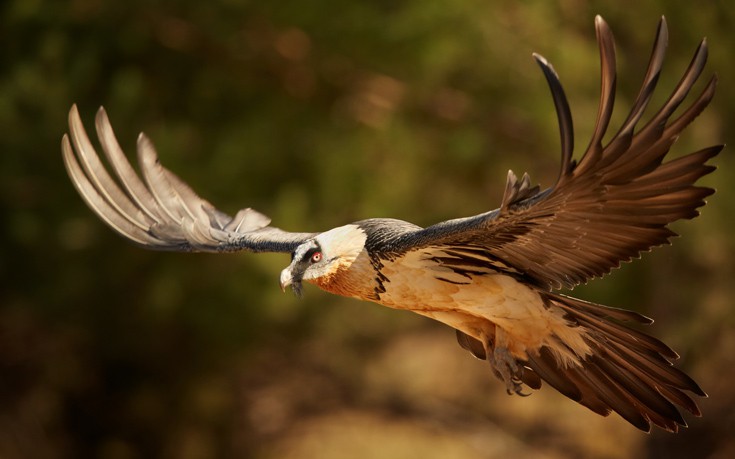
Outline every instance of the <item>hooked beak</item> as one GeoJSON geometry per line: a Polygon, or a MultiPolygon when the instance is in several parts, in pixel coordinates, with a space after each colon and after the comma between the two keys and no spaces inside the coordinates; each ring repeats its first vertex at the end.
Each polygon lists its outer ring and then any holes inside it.
{"type": "Polygon", "coordinates": [[[292,285],[293,281],[293,277],[292,275],[291,268],[287,267],[281,271],[280,276],[280,286],[282,291],[284,292],[288,286],[292,285]]]}

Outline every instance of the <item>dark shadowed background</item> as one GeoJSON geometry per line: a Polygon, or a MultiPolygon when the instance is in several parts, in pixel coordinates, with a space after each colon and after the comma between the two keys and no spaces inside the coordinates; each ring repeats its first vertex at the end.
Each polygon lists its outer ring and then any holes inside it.
{"type": "Polygon", "coordinates": [[[711,397],[702,401],[703,419],[688,417],[690,428],[679,434],[642,434],[614,415],[602,419],[546,387],[527,398],[509,397],[489,368],[456,346],[453,331],[418,316],[330,295],[308,287],[303,301],[279,292],[278,273],[290,260],[284,255],[218,255],[154,253],[133,247],[104,226],[83,204],[65,174],[59,147],[70,105],[76,102],[89,129],[98,106],[105,105],[123,147],[132,155],[139,130],[154,140],[164,164],[190,183],[204,197],[229,213],[249,205],[271,216],[278,227],[315,232],[371,216],[399,217],[422,225],[492,209],[499,203],[507,170],[526,171],[544,187],[554,182],[559,160],[558,128],[547,86],[530,53],[539,52],[555,64],[569,96],[577,129],[577,151],[586,146],[597,109],[599,62],[592,18],[601,13],[615,31],[619,56],[618,122],[637,93],[660,15],[666,14],[670,28],[669,54],[655,102],[662,102],[683,72],[700,38],[707,35],[712,50],[705,77],[716,71],[721,79],[715,101],[675,145],[674,155],[725,141],[735,145],[734,7],[727,1],[641,1],[632,6],[618,1],[342,1],[69,1],[7,0],[0,9],[0,458],[291,458],[698,457],[727,458],[735,456],[734,260],[735,162],[728,148],[712,162],[720,169],[701,182],[718,189],[698,220],[674,225],[683,238],[574,293],[589,300],[634,309],[657,319],[651,330],[682,354],[678,365],[696,378],[711,397]]]}

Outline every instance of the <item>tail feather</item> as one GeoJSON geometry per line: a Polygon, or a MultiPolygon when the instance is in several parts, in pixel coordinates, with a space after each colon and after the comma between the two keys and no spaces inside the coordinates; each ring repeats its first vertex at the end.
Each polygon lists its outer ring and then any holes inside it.
{"type": "Polygon", "coordinates": [[[629,316],[616,310],[558,294],[544,293],[547,303],[565,310],[569,322],[587,329],[587,340],[592,352],[581,359],[579,366],[571,368],[550,365],[543,349],[529,355],[529,366],[535,370],[537,366],[542,372],[538,375],[556,388],[561,380],[576,387],[577,391],[565,386],[563,393],[600,414],[604,414],[605,408],[615,411],[640,430],[649,431],[651,423],[669,431],[676,432],[687,425],[676,404],[696,416],[702,415],[695,401],[684,390],[700,396],[707,395],[694,380],[682,371],[672,366],[671,360],[678,359],[678,354],[658,339],[611,319],[627,318],[644,323],[643,316],[638,317],[635,313],[629,316]],[[543,366],[538,365],[538,361],[545,362],[543,366]]]}
{"type": "MultiPolygon", "coordinates": [[[[600,396],[595,386],[590,383],[588,377],[583,373],[575,369],[570,369],[566,371],[566,376],[579,388],[583,398],[578,402],[599,415],[607,417],[612,411],[610,403],[606,403],[600,396]]],[[[559,369],[559,371],[565,371],[563,370],[559,369]]]]}
{"type": "MultiPolygon", "coordinates": [[[[611,360],[606,359],[604,355],[596,355],[591,358],[597,367],[603,372],[635,402],[640,401],[644,407],[649,408],[645,411],[650,414],[658,414],[663,419],[669,419],[681,425],[686,425],[686,424],[681,414],[670,401],[663,397],[657,389],[655,381],[653,381],[648,377],[642,377],[633,373],[628,370],[627,365],[611,360]]],[[[601,353],[605,353],[604,348],[601,353]]]]}
{"type": "Polygon", "coordinates": [[[685,373],[675,367],[668,361],[663,362],[660,356],[655,354],[642,352],[637,353],[617,343],[609,343],[608,350],[612,350],[614,355],[616,354],[624,360],[631,368],[644,369],[653,373],[651,376],[656,378],[666,385],[678,389],[687,390],[703,397],[708,396],[695,381],[685,373]]]}
{"type": "Polygon", "coordinates": [[[529,355],[526,364],[544,380],[558,391],[567,397],[577,402],[581,402],[583,398],[579,385],[574,383],[567,375],[565,371],[560,367],[556,358],[547,348],[540,348],[537,355],[529,355]]]}
{"type": "Polygon", "coordinates": [[[695,416],[701,416],[701,412],[695,401],[681,390],[689,390],[700,396],[706,397],[706,394],[689,376],[672,366],[668,368],[663,367],[653,364],[649,361],[642,361],[633,354],[619,349],[615,349],[609,355],[616,359],[618,365],[627,365],[629,370],[635,374],[638,378],[657,378],[665,384],[657,384],[656,388],[662,395],[676,404],[682,407],[695,416]],[[643,368],[656,374],[644,373],[640,368],[643,368]],[[633,361],[626,361],[624,356],[629,356],[633,361]],[[681,379],[676,379],[671,377],[672,375],[681,377],[681,379]],[[681,381],[691,381],[691,384],[685,384],[681,381]]]}
{"type": "MultiPolygon", "coordinates": [[[[603,313],[604,309],[594,312],[589,310],[589,302],[562,295],[549,293],[545,295],[548,301],[564,310],[575,322],[588,328],[596,331],[606,338],[630,348],[646,352],[653,351],[666,358],[678,359],[679,355],[665,343],[651,336],[617,322],[609,321],[603,313]]],[[[595,305],[599,308],[606,308],[601,305],[595,305]]]]}
{"type": "Polygon", "coordinates": [[[637,428],[646,432],[650,431],[650,423],[641,407],[632,401],[630,397],[603,372],[595,365],[584,361],[582,369],[574,370],[579,374],[586,375],[589,383],[601,400],[609,405],[611,409],[637,428]]]}
{"type": "Polygon", "coordinates": [[[541,348],[537,354],[529,355],[527,365],[545,381],[564,395],[588,408],[601,416],[608,416],[611,411],[610,402],[605,402],[597,392],[586,374],[579,372],[575,369],[569,369],[560,367],[554,354],[546,348],[541,348]]]}
{"type": "MultiPolygon", "coordinates": [[[[678,359],[678,354],[658,339],[626,326],[623,321],[650,324],[652,320],[638,313],[608,307],[553,293],[541,293],[549,307],[562,309],[571,326],[583,327],[586,332],[585,340],[591,352],[579,358],[579,365],[566,365],[559,361],[557,353],[545,346],[535,350],[527,350],[526,358],[516,362],[524,368],[520,378],[531,389],[540,389],[542,380],[562,394],[602,416],[608,416],[613,410],[638,429],[649,432],[652,424],[674,433],[688,425],[677,406],[696,416],[701,416],[701,412],[695,401],[687,392],[704,397],[708,396],[692,378],[672,365],[671,360],[678,359]]],[[[489,360],[483,343],[457,330],[457,338],[461,346],[480,359],[489,360]]]]}

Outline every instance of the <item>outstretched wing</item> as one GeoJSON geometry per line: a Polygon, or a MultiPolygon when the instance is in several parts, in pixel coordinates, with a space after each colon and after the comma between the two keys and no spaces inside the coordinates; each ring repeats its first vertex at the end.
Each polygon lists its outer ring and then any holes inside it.
{"type": "Polygon", "coordinates": [[[437,254],[437,261],[464,273],[482,267],[503,268],[523,276],[545,288],[573,287],[591,278],[601,276],[653,247],[666,243],[675,234],[666,225],[680,219],[690,219],[698,215],[697,208],[705,204],[704,198],[714,190],[693,185],[699,178],[713,170],[706,162],[720,151],[722,146],[710,147],[664,163],[664,158],[682,130],[701,113],[713,96],[717,78],[711,79],[699,97],[674,120],[671,116],[681,104],[702,72],[707,56],[706,40],[701,42],[689,67],[670,97],[642,128],[635,130],[654,91],[660,72],[668,37],[666,22],[662,18],[643,85],[629,114],[619,130],[604,147],[602,141],[607,131],[613,108],[616,77],[614,39],[606,23],[598,15],[595,24],[601,54],[602,84],[600,104],[593,136],[579,163],[573,161],[573,127],[567,100],[555,71],[541,56],[534,56],[541,67],[551,88],[560,124],[562,152],[561,170],[555,186],[542,192],[531,186],[527,174],[520,180],[510,171],[503,201],[499,209],[472,217],[447,221],[400,237],[384,247],[383,256],[392,257],[420,248],[437,254]]]}
{"type": "Polygon", "coordinates": [[[301,243],[316,235],[311,233],[290,233],[271,226],[269,218],[253,209],[242,209],[233,217],[222,212],[200,197],[180,179],[161,165],[151,141],[142,133],[138,139],[138,159],[143,177],[142,181],[126,158],[114,135],[105,110],[100,108],[96,117],[96,129],[102,147],[111,168],[117,176],[117,182],[107,171],[89,139],[74,104],[69,113],[70,136],[64,135],[62,142],[62,152],[67,171],[74,185],[89,207],[114,230],[138,245],[158,250],[223,252],[243,250],[257,252],[291,252],[301,243]]]}

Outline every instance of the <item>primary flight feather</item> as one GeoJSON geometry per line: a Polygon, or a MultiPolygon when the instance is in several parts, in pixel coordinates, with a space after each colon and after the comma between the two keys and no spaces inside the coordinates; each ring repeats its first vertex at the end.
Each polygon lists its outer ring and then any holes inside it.
{"type": "Polygon", "coordinates": [[[500,208],[475,216],[447,221],[425,228],[395,219],[368,219],[320,233],[291,233],[272,226],[268,217],[247,207],[232,217],[216,209],[160,164],[151,141],[141,134],[138,140],[138,157],[142,178],[135,172],[117,142],[104,109],[97,112],[96,128],[105,157],[116,177],[110,175],[87,136],[75,105],[69,113],[69,135],[62,138],[62,153],[67,170],[80,195],[105,223],[136,244],[158,250],[227,252],[236,251],[292,253],[292,262],[280,275],[281,288],[291,287],[299,294],[304,280],[334,294],[362,299],[424,315],[455,328],[459,344],[480,359],[487,360],[510,394],[522,394],[523,386],[540,389],[543,380],[569,398],[604,416],[614,411],[641,430],[649,431],[651,423],[674,433],[687,424],[676,405],[697,416],[701,413],[690,394],[706,395],[693,379],[670,364],[679,356],[663,342],[628,326],[624,322],[652,323],[651,319],[634,312],[586,302],[555,292],[601,276],[676,235],[667,226],[677,220],[694,218],[712,190],[694,184],[715,167],[705,164],[723,148],[718,144],[664,163],[664,159],[682,130],[702,112],[714,95],[716,80],[713,76],[691,103],[681,107],[703,70],[707,57],[707,42],[702,40],[688,68],[667,101],[640,126],[659,77],[668,37],[665,19],[660,21],[643,85],[626,119],[612,136],[607,135],[615,97],[616,66],[613,34],[599,15],[594,22],[601,55],[602,77],[600,103],[592,138],[578,162],[573,159],[574,141],[570,108],[556,72],[544,58],[534,55],[550,87],[559,120],[562,155],[559,177],[551,188],[542,191],[524,174],[520,179],[510,170],[500,208]]]}

